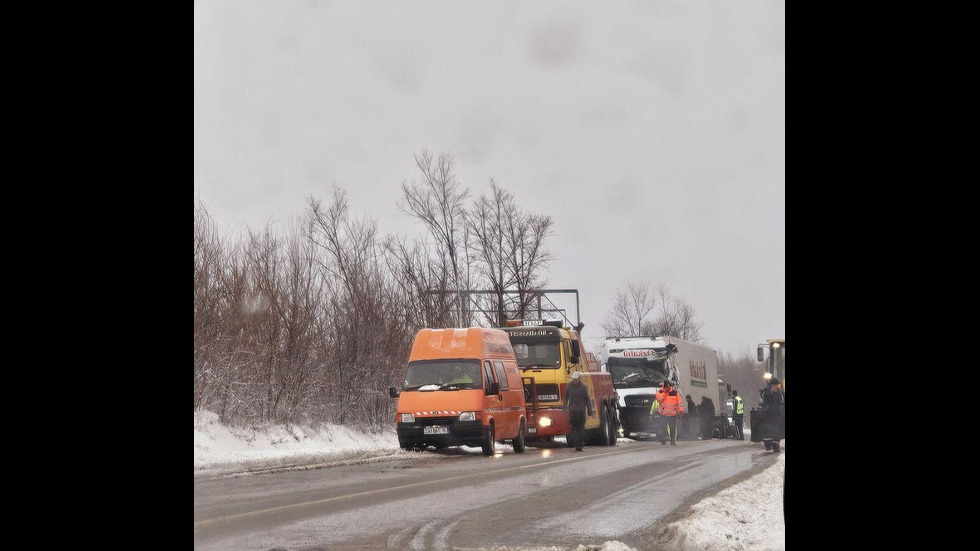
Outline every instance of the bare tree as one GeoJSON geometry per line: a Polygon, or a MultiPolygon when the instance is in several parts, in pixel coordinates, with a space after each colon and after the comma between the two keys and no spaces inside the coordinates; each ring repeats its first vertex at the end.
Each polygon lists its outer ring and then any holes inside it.
{"type": "Polygon", "coordinates": [[[405,325],[391,322],[391,313],[400,310],[400,299],[398,291],[380,259],[384,246],[377,236],[377,223],[372,220],[354,218],[350,213],[346,193],[335,187],[332,203],[325,205],[310,197],[308,235],[316,248],[323,253],[319,261],[330,304],[325,325],[329,330],[324,332],[322,338],[328,350],[326,367],[329,386],[325,389],[335,420],[341,423],[370,421],[372,412],[387,411],[392,407],[385,390],[393,378],[393,366],[402,364],[407,357],[411,336],[404,331],[405,325]]]}
{"type": "Polygon", "coordinates": [[[532,306],[532,302],[538,295],[532,290],[544,288],[548,283],[544,275],[554,256],[544,248],[544,241],[550,236],[553,223],[551,217],[528,213],[518,210],[507,222],[505,240],[509,254],[510,268],[514,289],[517,294],[516,304],[511,306],[516,310],[515,315],[518,319],[524,318],[532,306]]]}
{"type": "MultiPolygon", "coordinates": [[[[415,162],[422,174],[422,181],[402,182],[403,199],[398,204],[401,211],[422,221],[429,233],[435,240],[436,251],[441,270],[448,276],[448,289],[457,292],[467,287],[468,281],[465,273],[466,252],[467,231],[465,201],[469,193],[456,179],[454,157],[444,153],[434,162],[431,152],[424,150],[421,154],[415,156],[415,162]]],[[[465,325],[466,321],[461,296],[457,293],[453,298],[456,314],[455,325],[465,325]]]]}
{"type": "Polygon", "coordinates": [[[475,257],[476,271],[496,294],[494,302],[496,317],[485,320],[493,325],[503,325],[506,318],[504,300],[504,291],[515,282],[509,274],[505,234],[508,221],[516,209],[512,195],[503,188],[491,181],[491,192],[489,197],[484,194],[479,197],[472,207],[468,218],[471,240],[470,247],[475,257]]]}
{"type": "Polygon", "coordinates": [[[270,386],[267,396],[267,419],[290,423],[308,394],[317,365],[315,343],[318,313],[321,300],[320,290],[316,283],[314,252],[311,242],[302,238],[299,229],[294,225],[290,228],[291,234],[272,237],[268,229],[259,240],[271,246],[269,264],[257,274],[257,291],[264,297],[263,304],[268,313],[269,357],[270,386]]]}
{"type": "Polygon", "coordinates": [[[385,256],[388,271],[402,298],[398,314],[408,328],[414,331],[422,327],[452,327],[459,323],[469,323],[458,318],[458,289],[453,288],[448,273],[433,263],[425,243],[418,241],[412,245],[408,245],[403,238],[391,237],[384,243],[385,256]]]}
{"type": "Polygon", "coordinates": [[[617,290],[611,310],[601,325],[607,336],[622,337],[643,335],[643,324],[646,318],[654,308],[657,301],[650,291],[649,283],[640,283],[628,282],[626,291],[617,290]]]}
{"type": "Polygon", "coordinates": [[[642,329],[650,335],[670,335],[692,342],[699,343],[703,341],[704,337],[702,333],[703,322],[697,319],[696,310],[682,297],[676,297],[669,292],[665,284],[661,283],[657,289],[660,308],[656,317],[651,323],[644,323],[642,329]]]}
{"type": "Polygon", "coordinates": [[[221,299],[224,263],[224,244],[218,236],[215,224],[204,205],[199,202],[195,206],[194,233],[194,373],[195,408],[202,408],[214,403],[223,383],[221,375],[218,370],[222,353],[220,347],[222,336],[222,303],[221,299]]]}
{"type": "Polygon", "coordinates": [[[490,195],[482,194],[471,208],[468,218],[470,240],[469,248],[473,255],[473,263],[476,272],[495,294],[494,298],[478,297],[488,311],[494,311],[495,315],[484,320],[492,325],[502,325],[508,316],[524,317],[538,295],[533,291],[547,285],[546,270],[553,258],[544,246],[545,240],[550,237],[553,222],[550,217],[527,212],[519,207],[513,194],[491,180],[490,195]]]}

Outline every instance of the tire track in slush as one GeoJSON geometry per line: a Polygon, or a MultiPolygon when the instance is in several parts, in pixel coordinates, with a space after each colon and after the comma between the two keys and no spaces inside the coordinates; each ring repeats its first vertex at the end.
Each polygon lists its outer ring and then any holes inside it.
{"type": "Polygon", "coordinates": [[[413,551],[450,551],[448,540],[450,533],[459,523],[461,519],[451,520],[447,524],[445,520],[439,519],[427,523],[416,529],[412,527],[402,529],[387,538],[387,549],[404,549],[406,541],[414,530],[415,534],[407,546],[413,551]],[[430,535],[432,535],[430,544],[430,535]]]}

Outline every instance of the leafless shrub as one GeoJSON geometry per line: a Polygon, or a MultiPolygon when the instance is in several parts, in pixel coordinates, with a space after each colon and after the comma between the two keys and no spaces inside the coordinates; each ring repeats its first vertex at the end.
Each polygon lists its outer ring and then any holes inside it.
{"type": "Polygon", "coordinates": [[[491,194],[467,206],[468,191],[457,182],[453,157],[423,152],[415,158],[422,180],[403,183],[402,211],[423,221],[430,240],[379,236],[376,221],[352,215],[346,193],[337,187],[327,202],[310,197],[305,213],[285,228],[271,223],[256,232],[248,228],[233,240],[220,236],[204,204],[195,203],[195,266],[194,407],[218,412],[222,422],[234,424],[302,423],[314,426],[325,421],[369,428],[391,427],[395,403],[386,390],[401,383],[413,338],[419,328],[495,324],[509,314],[522,315],[535,296],[534,291],[546,283],[547,267],[553,256],[543,246],[553,227],[551,218],[520,209],[511,193],[491,181],[491,194]],[[499,315],[480,320],[472,314],[469,290],[490,288],[517,293],[514,299],[492,301],[499,315]]]}

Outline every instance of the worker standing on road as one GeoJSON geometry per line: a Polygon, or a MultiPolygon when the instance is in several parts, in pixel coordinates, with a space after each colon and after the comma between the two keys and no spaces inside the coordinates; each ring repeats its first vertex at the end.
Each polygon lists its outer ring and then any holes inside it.
{"type": "Polygon", "coordinates": [[[689,393],[686,397],[686,410],[682,420],[682,431],[684,434],[685,439],[697,440],[700,433],[698,421],[698,417],[696,405],[689,393]]]}
{"type": "Polygon", "coordinates": [[[664,403],[672,387],[671,383],[665,379],[661,384],[656,393],[651,409],[652,421],[655,421],[654,427],[658,438],[663,442],[665,440],[666,430],[665,419],[660,413],[660,405],[664,403]]]}
{"type": "Polygon", "coordinates": [[[652,401],[651,407],[649,412],[650,416],[651,425],[653,429],[659,437],[665,430],[659,410],[659,403],[656,397],[652,401]]]}
{"type": "Polygon", "coordinates": [[[584,430],[586,411],[589,416],[593,415],[594,409],[587,389],[581,380],[581,372],[577,371],[572,374],[572,381],[567,385],[563,402],[563,410],[569,411],[570,417],[571,432],[568,436],[569,444],[575,446],[576,451],[583,451],[584,441],[584,430]]]}
{"type": "Polygon", "coordinates": [[[698,408],[698,414],[700,423],[702,438],[706,440],[713,438],[713,428],[715,412],[713,400],[706,396],[702,396],[701,402],[698,408]]]}
{"type": "Polygon", "coordinates": [[[762,391],[762,407],[763,421],[759,427],[766,450],[771,450],[776,454],[780,449],[780,441],[784,436],[784,396],[779,379],[773,378],[768,381],[767,388],[762,391]]]}
{"type": "Polygon", "coordinates": [[[671,445],[676,445],[677,427],[677,419],[684,414],[684,405],[681,397],[675,389],[671,389],[660,406],[660,413],[664,420],[664,424],[666,428],[665,433],[660,436],[661,445],[666,444],[667,437],[669,436],[671,445]]]}
{"type": "Polygon", "coordinates": [[[734,405],[733,410],[733,423],[735,430],[735,438],[739,440],[744,440],[743,425],[744,403],[742,398],[738,395],[737,390],[732,390],[733,400],[734,405]]]}

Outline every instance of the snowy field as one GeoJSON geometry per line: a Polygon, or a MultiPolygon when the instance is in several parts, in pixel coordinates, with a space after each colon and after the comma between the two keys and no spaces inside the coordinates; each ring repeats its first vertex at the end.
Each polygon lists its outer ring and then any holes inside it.
{"type": "MultiPolygon", "coordinates": [[[[368,435],[335,424],[314,430],[310,428],[274,426],[246,428],[230,428],[219,423],[216,413],[195,411],[194,430],[194,476],[239,475],[243,473],[310,468],[334,465],[385,461],[400,457],[411,457],[414,453],[399,449],[394,431],[368,435]]],[[[761,472],[695,504],[684,518],[667,526],[667,537],[672,549],[683,551],[768,551],[785,550],[785,534],[782,513],[782,495],[785,451],[781,451],[775,463],[761,472]]],[[[601,545],[580,545],[575,548],[557,547],[524,548],[520,551],[642,551],[617,541],[608,541],[601,545]]],[[[490,547],[485,551],[511,551],[506,547],[490,547]]],[[[510,447],[497,444],[502,450],[510,447]]]]}

